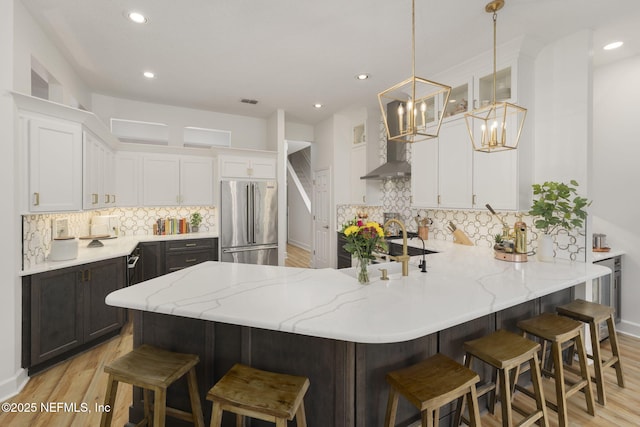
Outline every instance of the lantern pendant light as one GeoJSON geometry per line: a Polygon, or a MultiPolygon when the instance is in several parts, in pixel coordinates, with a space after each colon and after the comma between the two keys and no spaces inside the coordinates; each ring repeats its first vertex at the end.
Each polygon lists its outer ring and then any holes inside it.
{"type": "Polygon", "coordinates": [[[412,0],[412,73],[411,77],[378,94],[379,104],[389,140],[412,143],[437,137],[439,132],[444,110],[441,106],[447,103],[450,95],[451,87],[415,76],[415,0],[412,0]]]}
{"type": "Polygon", "coordinates": [[[504,5],[504,0],[494,0],[486,5],[485,11],[493,14],[493,98],[490,104],[481,106],[465,114],[465,119],[474,150],[488,153],[516,149],[521,135],[527,110],[517,105],[506,102],[496,102],[496,37],[497,13],[504,5]]]}

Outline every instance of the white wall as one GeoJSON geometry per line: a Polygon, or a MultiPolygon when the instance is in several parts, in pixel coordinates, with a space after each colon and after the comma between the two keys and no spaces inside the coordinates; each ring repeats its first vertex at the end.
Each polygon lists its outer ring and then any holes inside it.
{"type": "Polygon", "coordinates": [[[580,183],[580,193],[587,194],[587,185],[588,143],[590,139],[590,113],[592,98],[590,63],[591,35],[590,31],[582,31],[559,40],[544,47],[535,60],[535,111],[534,182],[539,183],[550,180],[567,182],[573,178],[580,183]]]}
{"type": "Polygon", "coordinates": [[[619,330],[640,336],[640,312],[638,308],[640,301],[640,288],[637,284],[640,276],[640,230],[637,226],[640,209],[640,200],[636,186],[640,180],[638,130],[637,122],[638,102],[640,98],[640,56],[595,69],[594,74],[594,112],[593,127],[594,131],[592,185],[591,194],[594,200],[591,210],[594,216],[592,224],[594,232],[607,234],[607,244],[613,248],[624,250],[623,263],[621,323],[619,330]]]}
{"type": "MultiPolygon", "coordinates": [[[[589,169],[592,138],[591,126],[592,112],[592,67],[591,63],[592,35],[590,31],[584,30],[561,39],[544,47],[535,60],[535,91],[534,168],[533,179],[535,184],[550,181],[568,182],[575,179],[579,184],[578,193],[592,200],[589,187],[589,169]]],[[[585,241],[580,246],[588,248],[591,241],[590,216],[586,225],[585,241]]],[[[578,260],[591,261],[591,251],[586,251],[578,260]]],[[[569,256],[563,251],[559,251],[557,257],[569,256]]]]}
{"type": "Polygon", "coordinates": [[[62,100],[55,100],[66,105],[73,105],[76,101],[91,110],[91,102],[89,90],[71,66],[36,23],[23,5],[21,1],[10,1],[14,4],[15,10],[14,32],[15,36],[14,64],[13,69],[14,73],[14,82],[13,89],[29,95],[31,91],[31,56],[35,57],[40,64],[63,86],[62,100]]]}
{"type": "Polygon", "coordinates": [[[0,74],[0,135],[3,155],[0,160],[0,182],[2,182],[2,202],[0,206],[0,216],[5,224],[4,243],[0,248],[0,269],[2,273],[0,307],[0,333],[4,342],[0,349],[0,402],[18,392],[27,380],[26,373],[21,367],[21,282],[17,274],[21,267],[20,247],[21,235],[20,215],[15,214],[18,210],[18,173],[16,169],[17,151],[15,141],[16,132],[14,119],[17,115],[12,98],[5,92],[13,88],[14,68],[13,54],[14,42],[13,1],[0,1],[0,74]]]}
{"type": "Polygon", "coordinates": [[[267,120],[263,119],[167,105],[144,102],[112,97],[98,94],[94,94],[92,98],[93,111],[108,127],[112,118],[162,123],[169,125],[169,146],[183,146],[183,127],[188,126],[200,127],[231,131],[231,147],[266,150],[270,149],[275,150],[275,146],[271,148],[267,139],[267,120]]]}
{"type": "Polygon", "coordinates": [[[287,174],[288,218],[288,242],[304,249],[311,250],[311,234],[312,222],[311,217],[301,196],[289,174],[287,174]]]}

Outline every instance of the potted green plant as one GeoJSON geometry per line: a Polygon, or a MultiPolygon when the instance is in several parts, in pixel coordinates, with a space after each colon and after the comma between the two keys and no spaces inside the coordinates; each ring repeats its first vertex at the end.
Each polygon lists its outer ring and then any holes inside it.
{"type": "Polygon", "coordinates": [[[548,181],[542,184],[533,184],[534,201],[528,214],[534,217],[534,227],[542,232],[538,241],[538,248],[537,252],[539,260],[548,261],[553,259],[553,244],[551,233],[559,229],[570,230],[582,227],[587,216],[585,208],[592,204],[589,200],[577,194],[578,181],[571,180],[569,184],[560,182],[548,181]]]}
{"type": "Polygon", "coordinates": [[[191,231],[193,232],[197,232],[199,231],[199,227],[202,221],[202,217],[200,213],[199,212],[195,212],[191,214],[190,219],[191,231]]]}

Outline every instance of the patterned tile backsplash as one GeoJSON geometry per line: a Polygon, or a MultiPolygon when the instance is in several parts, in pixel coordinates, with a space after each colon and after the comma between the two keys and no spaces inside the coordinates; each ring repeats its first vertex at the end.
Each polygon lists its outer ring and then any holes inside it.
{"type": "Polygon", "coordinates": [[[153,234],[153,224],[160,218],[188,218],[192,212],[199,211],[203,218],[200,228],[202,231],[215,232],[217,228],[217,215],[215,207],[182,207],[128,208],[115,208],[106,210],[75,213],[55,214],[26,215],[22,216],[23,230],[23,269],[44,262],[50,250],[52,237],[52,221],[56,219],[67,218],[69,222],[69,235],[78,237],[89,235],[90,231],[91,217],[98,215],[116,215],[120,217],[120,227],[119,234],[124,236],[153,234]]]}
{"type": "MultiPolygon", "coordinates": [[[[460,229],[464,231],[475,245],[479,246],[492,247],[494,243],[494,235],[502,233],[502,223],[487,211],[419,209],[411,207],[411,178],[387,179],[380,182],[381,206],[341,205],[336,206],[338,228],[347,221],[353,219],[359,213],[366,213],[369,219],[382,223],[385,212],[398,213],[401,220],[407,225],[407,229],[411,231],[417,231],[415,219],[418,215],[422,218],[430,218],[433,222],[429,229],[429,239],[453,241],[453,237],[446,227],[450,220],[460,229]]],[[[570,233],[564,230],[560,230],[553,235],[555,256],[559,258],[582,261],[586,261],[586,239],[584,230],[577,230],[570,233]]],[[[521,218],[527,225],[527,243],[529,251],[535,251],[539,232],[532,227],[533,218],[526,214],[505,211],[496,213],[503,219],[505,223],[511,226],[521,218]]],[[[379,161],[381,165],[386,159],[386,130],[381,120],[379,130],[379,161]]],[[[411,144],[407,144],[407,160],[411,163],[411,144]]]]}

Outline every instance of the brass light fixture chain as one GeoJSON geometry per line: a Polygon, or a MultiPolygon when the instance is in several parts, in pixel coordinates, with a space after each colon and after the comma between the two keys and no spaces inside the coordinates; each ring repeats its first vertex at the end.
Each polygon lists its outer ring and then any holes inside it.
{"type": "Polygon", "coordinates": [[[493,15],[493,103],[495,106],[496,100],[496,84],[497,62],[496,55],[497,47],[496,41],[497,39],[497,11],[494,10],[493,15]]]}

